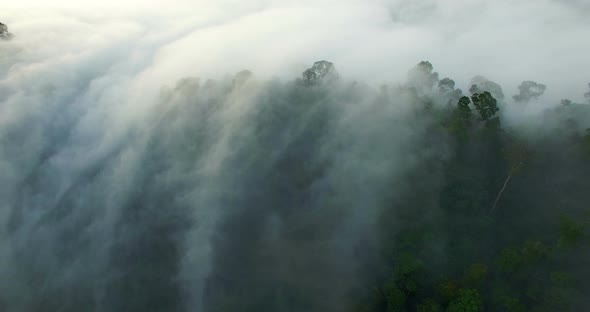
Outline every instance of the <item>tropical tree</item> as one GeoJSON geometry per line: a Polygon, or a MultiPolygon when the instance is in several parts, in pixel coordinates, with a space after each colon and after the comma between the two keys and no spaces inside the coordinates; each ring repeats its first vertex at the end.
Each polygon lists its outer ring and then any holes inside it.
{"type": "Polygon", "coordinates": [[[485,91],[482,93],[476,93],[471,96],[474,105],[479,113],[481,121],[487,121],[491,119],[499,110],[496,99],[492,95],[490,92],[485,91]]]}
{"type": "Polygon", "coordinates": [[[519,88],[519,94],[512,97],[517,102],[527,102],[533,99],[537,98],[544,94],[546,89],[546,85],[542,84],[532,81],[523,81],[518,88],[519,88]]]}

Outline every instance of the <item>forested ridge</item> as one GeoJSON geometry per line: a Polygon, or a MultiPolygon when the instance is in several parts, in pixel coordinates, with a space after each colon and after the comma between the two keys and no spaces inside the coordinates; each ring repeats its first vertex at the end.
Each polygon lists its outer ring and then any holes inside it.
{"type": "MultiPolygon", "coordinates": [[[[270,260],[276,272],[255,261],[252,267],[264,270],[247,272],[240,259],[230,268],[246,274],[247,278],[228,281],[219,298],[213,290],[207,298],[213,311],[259,310],[274,311],[344,310],[363,311],[574,311],[588,307],[589,252],[587,227],[590,217],[589,203],[590,151],[590,105],[565,100],[540,114],[536,123],[524,118],[506,125],[501,111],[533,105],[544,93],[546,85],[526,80],[509,102],[499,85],[482,77],[475,77],[468,94],[456,88],[451,78],[440,79],[429,62],[422,62],[409,72],[408,80],[404,85],[381,86],[368,108],[353,117],[369,119],[368,129],[346,135],[347,124],[334,125],[340,117],[339,102],[365,102],[374,92],[358,82],[341,82],[332,63],[318,61],[287,89],[285,106],[264,106],[256,121],[256,137],[263,141],[265,130],[275,137],[299,122],[295,137],[278,158],[267,183],[265,206],[270,204],[283,219],[287,243],[313,247],[301,250],[297,257],[313,259],[323,252],[332,255],[321,246],[327,235],[342,214],[375,214],[376,222],[370,225],[377,235],[377,239],[356,237],[342,242],[354,246],[349,255],[359,261],[354,269],[355,283],[338,295],[341,271],[334,267],[345,265],[346,259],[330,259],[301,268],[289,258],[270,260]],[[364,182],[366,173],[351,176],[352,181],[330,181],[349,184],[366,183],[361,189],[348,188],[349,193],[332,198],[331,186],[323,183],[339,160],[332,155],[321,155],[327,144],[334,144],[336,150],[348,155],[360,143],[355,140],[366,141],[356,161],[367,162],[355,170],[370,170],[373,161],[379,168],[364,182]],[[323,277],[304,282],[288,274],[314,274],[317,269],[323,277]],[[412,133],[401,143],[395,134],[389,142],[387,131],[408,131],[412,133]],[[383,164],[400,162],[398,153],[404,154],[403,169],[383,164]],[[320,207],[308,208],[306,201],[320,200],[320,207]],[[337,143],[325,138],[334,135],[332,131],[340,132],[337,143]],[[302,213],[313,215],[303,218],[293,216],[302,213]],[[319,215],[306,209],[324,210],[319,215]],[[391,109],[396,105],[404,106],[404,110],[391,109]],[[288,272],[290,265],[299,273],[288,272]],[[367,198],[374,191],[376,198],[367,198]]],[[[270,143],[281,144],[284,140],[268,138],[270,143]]],[[[251,218],[246,210],[240,218],[251,218]]],[[[256,246],[261,252],[268,247],[256,246]]]]}
{"type": "MultiPolygon", "coordinates": [[[[440,76],[426,60],[410,69],[405,83],[376,87],[339,75],[333,63],[320,60],[294,80],[259,79],[249,70],[217,80],[186,78],[160,91],[156,104],[124,128],[107,128],[93,117],[118,108],[99,110],[76,98],[78,90],[92,91],[92,77],[81,77],[72,90],[43,89],[44,112],[52,108],[53,114],[23,113],[18,121],[6,124],[0,137],[0,160],[10,174],[1,177],[7,220],[3,258],[11,283],[0,292],[0,306],[7,311],[350,311],[354,312],[433,311],[585,311],[590,305],[590,249],[588,233],[590,215],[590,104],[566,99],[582,97],[584,90],[544,109],[536,109],[550,85],[525,80],[511,96],[499,84],[479,75],[469,82],[469,91],[458,90],[453,79],[440,76]],[[80,126],[82,119],[105,132],[98,134],[80,126]]],[[[17,92],[7,87],[2,91],[7,99],[17,92]]],[[[22,104],[35,107],[36,100],[22,104]]]]}
{"type": "MultiPolygon", "coordinates": [[[[471,95],[451,99],[448,107],[433,108],[428,97],[421,98],[418,111],[436,116],[431,135],[450,138],[451,155],[439,164],[437,159],[428,160],[407,176],[408,191],[394,208],[384,213],[379,226],[383,236],[385,264],[365,302],[359,306],[358,311],[578,311],[587,308],[588,252],[587,224],[590,220],[589,199],[590,156],[588,152],[590,137],[587,116],[590,106],[565,100],[558,107],[544,111],[542,127],[534,136],[520,128],[504,127],[499,111],[502,104],[488,91],[479,90],[475,84],[471,95]]],[[[531,81],[523,83],[513,105],[521,105],[530,99],[527,85],[532,86],[531,81]]],[[[433,69],[428,63],[422,63],[417,67],[427,73],[433,69]]],[[[441,80],[438,85],[443,93],[445,80],[441,80]]]]}

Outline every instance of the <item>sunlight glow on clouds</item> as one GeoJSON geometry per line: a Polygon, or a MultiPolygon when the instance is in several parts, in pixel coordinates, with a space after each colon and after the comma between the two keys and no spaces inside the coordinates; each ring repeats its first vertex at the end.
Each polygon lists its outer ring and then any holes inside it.
{"type": "Polygon", "coordinates": [[[455,77],[463,89],[470,78],[479,74],[516,86],[521,80],[534,79],[545,81],[550,87],[546,96],[560,97],[554,91],[571,92],[584,86],[585,74],[571,68],[590,68],[590,61],[583,52],[590,50],[590,43],[584,38],[590,30],[590,22],[580,14],[585,5],[575,1],[529,0],[516,3],[505,0],[493,1],[432,0],[412,1],[405,0],[349,1],[235,0],[207,1],[203,0],[57,1],[24,0],[11,2],[1,18],[18,38],[12,45],[32,44],[23,50],[36,55],[45,50],[67,54],[118,41],[120,37],[133,32],[137,42],[129,41],[126,45],[133,51],[136,43],[151,46],[153,60],[144,70],[171,81],[186,76],[215,77],[247,68],[263,76],[291,76],[298,73],[316,59],[328,59],[334,62],[343,74],[378,83],[403,80],[409,65],[429,59],[442,74],[455,77]],[[560,79],[566,75],[581,86],[560,79]],[[29,51],[36,43],[37,51],[29,51]]]}

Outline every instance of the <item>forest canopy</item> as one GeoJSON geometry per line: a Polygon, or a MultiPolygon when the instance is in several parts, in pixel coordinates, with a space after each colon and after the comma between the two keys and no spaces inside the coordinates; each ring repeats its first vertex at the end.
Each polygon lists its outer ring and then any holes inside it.
{"type": "Polygon", "coordinates": [[[10,269],[10,287],[2,286],[0,306],[8,311],[195,311],[309,311],[360,312],[583,311],[590,305],[589,187],[590,165],[590,103],[578,103],[566,98],[583,98],[584,89],[544,108],[537,107],[550,86],[529,79],[521,83],[512,97],[507,88],[480,75],[464,83],[438,73],[432,63],[424,60],[408,71],[406,82],[375,87],[339,74],[335,64],[325,60],[316,62],[294,79],[259,79],[254,69],[216,79],[183,78],[174,86],[162,88],[154,105],[132,118],[125,114],[129,108],[109,97],[99,106],[88,106],[101,84],[89,75],[76,79],[76,88],[60,90],[47,86],[22,89],[6,84],[2,96],[30,109],[13,122],[2,125],[0,159],[1,168],[18,168],[3,177],[7,224],[2,254],[10,269]],[[81,89],[92,96],[76,96],[81,89]]]}

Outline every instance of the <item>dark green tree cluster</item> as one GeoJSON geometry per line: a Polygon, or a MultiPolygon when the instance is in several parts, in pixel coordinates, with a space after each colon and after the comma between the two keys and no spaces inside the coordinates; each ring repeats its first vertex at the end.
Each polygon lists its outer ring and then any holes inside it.
{"type": "MultiPolygon", "coordinates": [[[[405,180],[409,194],[405,194],[383,214],[381,229],[383,235],[384,261],[388,266],[376,281],[376,285],[359,304],[357,311],[575,311],[586,305],[589,272],[581,267],[590,260],[586,230],[590,215],[587,177],[590,173],[590,131],[583,128],[590,121],[584,117],[590,110],[590,105],[572,104],[545,112],[546,121],[538,136],[526,136],[517,128],[503,127],[501,106],[510,105],[474,84],[471,89],[472,95],[460,97],[452,107],[429,107],[428,113],[440,124],[432,134],[440,138],[446,135],[454,142],[452,156],[442,161],[435,158],[425,160],[422,166],[429,169],[415,169],[405,180]]],[[[523,102],[541,96],[546,87],[528,80],[521,85],[521,94],[514,99],[523,102]]],[[[439,82],[439,89],[419,96],[418,105],[429,106],[433,97],[445,96],[445,90],[455,86],[445,79],[439,82]]],[[[501,87],[482,79],[486,88],[501,92],[501,87]]],[[[429,90],[431,82],[422,86],[429,90]]]]}
{"type": "MultiPolygon", "coordinates": [[[[176,88],[162,94],[161,130],[153,137],[153,157],[164,163],[166,159],[175,159],[181,170],[191,171],[205,161],[203,152],[218,146],[216,133],[225,133],[223,145],[231,151],[213,176],[203,178],[218,183],[221,194],[217,204],[231,209],[225,210],[212,244],[212,270],[205,284],[204,299],[205,311],[348,311],[371,312],[571,311],[585,307],[590,272],[582,269],[590,260],[587,232],[590,165],[589,105],[570,102],[542,113],[543,125],[532,134],[505,120],[508,104],[499,85],[480,76],[473,80],[470,95],[466,97],[451,78],[440,79],[431,63],[423,61],[409,72],[407,84],[374,89],[361,83],[340,80],[333,63],[320,60],[291,82],[271,81],[261,86],[243,113],[246,117],[227,123],[225,117],[256,82],[251,71],[241,72],[229,81],[182,80],[176,88]],[[184,137],[173,145],[167,137],[184,137]],[[199,116],[194,121],[183,116],[199,116]]],[[[132,276],[148,280],[176,270],[174,259],[162,257],[158,275],[147,267],[137,266],[132,276]]],[[[177,284],[140,287],[131,280],[117,288],[128,287],[153,293],[163,287],[170,307],[174,307],[177,284]]],[[[522,100],[541,97],[543,84],[522,83],[522,100]]],[[[152,220],[155,225],[172,223],[177,218],[152,220]]],[[[165,240],[150,238],[155,243],[165,240]]]]}

